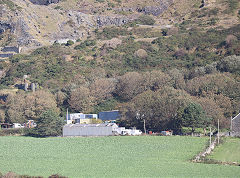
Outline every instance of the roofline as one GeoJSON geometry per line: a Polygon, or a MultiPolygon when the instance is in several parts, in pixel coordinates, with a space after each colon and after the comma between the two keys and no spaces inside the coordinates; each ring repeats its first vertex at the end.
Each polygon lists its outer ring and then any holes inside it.
{"type": "Polygon", "coordinates": [[[239,115],[240,117],[240,112],[239,114],[235,116],[232,120],[236,119],[239,115]]]}

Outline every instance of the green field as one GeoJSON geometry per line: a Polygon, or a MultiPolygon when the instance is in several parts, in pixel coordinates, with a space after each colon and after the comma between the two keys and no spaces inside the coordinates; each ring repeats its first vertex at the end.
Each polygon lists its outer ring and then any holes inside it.
{"type": "Polygon", "coordinates": [[[236,162],[240,164],[240,139],[238,138],[226,138],[224,141],[224,143],[217,147],[216,148],[213,152],[208,158],[220,161],[227,162],[236,162]]]}
{"type": "Polygon", "coordinates": [[[34,176],[47,176],[58,173],[58,174],[70,177],[238,177],[240,174],[240,167],[235,166],[211,164],[191,163],[189,160],[204,148],[208,138],[184,137],[177,136],[169,137],[151,136],[129,137],[113,137],[69,138],[45,138],[15,137],[11,137],[0,137],[0,172],[4,173],[12,171],[22,175],[25,174],[34,176]]]}

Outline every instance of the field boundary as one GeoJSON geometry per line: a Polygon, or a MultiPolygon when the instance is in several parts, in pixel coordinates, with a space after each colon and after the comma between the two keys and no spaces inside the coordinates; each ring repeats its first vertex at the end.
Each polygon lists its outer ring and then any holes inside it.
{"type": "Polygon", "coordinates": [[[202,162],[202,161],[207,155],[211,154],[211,153],[214,149],[217,143],[217,139],[216,137],[209,147],[206,148],[205,151],[201,152],[196,156],[195,157],[192,161],[195,162],[202,162]]]}
{"type": "MultiPolygon", "coordinates": [[[[194,158],[192,161],[192,162],[197,163],[212,164],[229,165],[236,166],[240,166],[240,163],[236,162],[225,162],[212,159],[210,159],[206,158],[206,156],[211,154],[211,153],[215,148],[217,144],[217,136],[212,143],[211,144],[211,145],[206,148],[205,151],[201,152],[196,156],[194,158]]],[[[220,144],[222,144],[221,141],[220,144]]]]}

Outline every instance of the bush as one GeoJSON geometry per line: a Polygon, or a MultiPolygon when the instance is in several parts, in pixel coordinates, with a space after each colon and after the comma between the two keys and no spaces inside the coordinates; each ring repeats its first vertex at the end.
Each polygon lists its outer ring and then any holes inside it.
{"type": "Polygon", "coordinates": [[[74,44],[75,43],[71,40],[68,40],[66,44],[66,46],[70,46],[74,44]]]}
{"type": "Polygon", "coordinates": [[[155,21],[151,16],[147,15],[141,15],[136,21],[136,23],[144,25],[154,25],[155,23],[155,21]]]}
{"type": "Polygon", "coordinates": [[[4,136],[15,135],[24,135],[28,132],[28,128],[11,128],[7,129],[0,129],[0,136],[4,136]]]}

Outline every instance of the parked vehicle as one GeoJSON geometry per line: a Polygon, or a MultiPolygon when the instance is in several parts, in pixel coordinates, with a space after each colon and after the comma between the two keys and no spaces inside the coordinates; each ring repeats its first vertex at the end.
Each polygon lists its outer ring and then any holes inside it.
{"type": "Polygon", "coordinates": [[[33,128],[36,127],[37,124],[33,121],[35,120],[28,120],[28,121],[25,125],[25,127],[29,128],[33,128]]]}
{"type": "Polygon", "coordinates": [[[13,128],[24,128],[24,126],[23,126],[19,123],[13,123],[13,128]]]}

